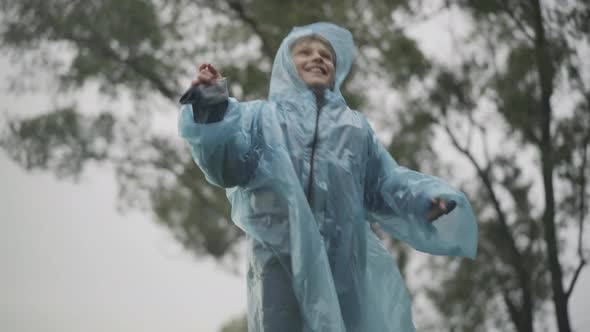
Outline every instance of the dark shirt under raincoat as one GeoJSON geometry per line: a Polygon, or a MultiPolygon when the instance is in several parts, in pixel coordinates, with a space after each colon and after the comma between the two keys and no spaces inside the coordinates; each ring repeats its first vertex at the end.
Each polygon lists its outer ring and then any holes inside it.
{"type": "Polygon", "coordinates": [[[377,138],[363,114],[349,109],[339,89],[350,69],[355,51],[352,36],[348,31],[332,24],[319,23],[296,28],[283,40],[273,63],[269,99],[242,103],[227,97],[224,79],[209,87],[199,87],[184,96],[179,121],[180,135],[188,142],[194,159],[210,183],[227,188],[227,195],[232,207],[231,219],[246,233],[248,241],[248,318],[250,331],[284,331],[297,330],[321,332],[341,331],[400,332],[415,330],[411,317],[411,300],[394,260],[370,228],[370,223],[378,223],[389,235],[406,242],[418,250],[431,254],[476,257],[477,225],[470,205],[465,195],[438,178],[412,171],[397,164],[377,138]],[[292,61],[289,47],[296,39],[309,34],[319,34],[331,43],[336,52],[335,84],[332,90],[325,90],[323,102],[318,103],[315,95],[301,80],[292,61]],[[433,197],[457,201],[456,209],[430,224],[425,216],[433,197]]]}

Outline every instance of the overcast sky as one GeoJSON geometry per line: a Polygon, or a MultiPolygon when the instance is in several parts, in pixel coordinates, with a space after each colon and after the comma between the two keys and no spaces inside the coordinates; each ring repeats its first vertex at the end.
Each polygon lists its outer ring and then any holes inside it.
{"type": "Polygon", "coordinates": [[[0,234],[0,331],[22,332],[35,331],[73,332],[82,331],[146,331],[216,331],[223,322],[245,311],[245,280],[216,267],[210,260],[198,260],[184,251],[165,229],[155,224],[148,216],[136,213],[123,217],[114,212],[116,193],[112,175],[108,170],[90,169],[84,181],[79,185],[57,181],[48,174],[26,174],[2,155],[0,159],[0,209],[1,213],[0,234]]]}
{"type": "MultiPolygon", "coordinates": [[[[222,323],[241,314],[246,309],[246,285],[244,276],[235,276],[220,268],[209,259],[197,259],[183,250],[164,227],[159,226],[147,215],[135,212],[123,217],[115,211],[116,187],[112,172],[106,168],[91,167],[84,173],[81,183],[75,184],[70,181],[58,181],[49,173],[25,173],[0,150],[0,331],[21,332],[76,332],[111,331],[116,332],[217,331],[222,323]]],[[[587,268],[582,274],[570,304],[573,324],[578,331],[590,330],[590,315],[589,304],[584,295],[590,294],[590,273],[587,268]]],[[[0,91],[0,112],[24,112],[43,103],[47,97],[14,97],[0,91]]],[[[4,79],[10,70],[7,62],[0,57],[0,77],[4,79]]],[[[439,50],[445,42],[442,37],[427,44],[439,50]]],[[[422,31],[426,34],[437,35],[435,31],[422,31]]]]}

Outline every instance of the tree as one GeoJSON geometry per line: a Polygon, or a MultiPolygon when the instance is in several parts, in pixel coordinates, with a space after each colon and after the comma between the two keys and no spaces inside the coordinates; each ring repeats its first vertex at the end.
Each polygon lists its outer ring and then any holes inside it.
{"type": "Polygon", "coordinates": [[[173,105],[201,60],[216,59],[225,76],[232,77],[231,93],[245,99],[265,96],[272,57],[281,40],[291,27],[325,19],[351,29],[359,48],[357,64],[345,88],[350,105],[370,109],[370,116],[391,124],[394,134],[389,148],[401,164],[439,174],[460,184],[472,199],[481,226],[479,257],[475,262],[433,259],[431,266],[441,275],[441,286],[431,288],[428,294],[441,314],[444,326],[451,330],[473,330],[497,326],[504,330],[530,331],[545,324],[538,313],[552,300],[560,332],[570,331],[567,303],[587,259],[580,239],[588,212],[587,196],[590,78],[583,75],[588,66],[582,45],[588,45],[590,6],[581,1],[569,1],[559,6],[532,0],[483,2],[464,0],[439,2],[432,10],[432,2],[410,1],[301,1],[227,0],[223,1],[151,0],[97,1],[33,0],[0,0],[3,15],[0,25],[3,49],[13,52],[27,69],[40,62],[59,82],[59,93],[74,93],[88,83],[98,84],[106,97],[127,93],[134,97],[136,109],[131,114],[109,109],[97,115],[88,114],[82,105],[62,105],[34,117],[12,120],[0,139],[3,150],[26,169],[48,169],[63,177],[77,177],[88,162],[102,162],[115,166],[123,208],[143,208],[153,212],[156,220],[166,225],[187,248],[198,255],[231,256],[242,234],[229,220],[228,206],[221,190],[209,187],[178,139],[151,131],[150,121],[161,115],[154,105],[173,105]],[[425,55],[411,35],[412,27],[452,12],[470,33],[455,37],[455,57],[452,62],[425,55]],[[472,173],[446,174],[435,142],[445,139],[472,173]],[[396,95],[398,113],[372,111],[377,103],[367,97],[366,83],[396,95]],[[558,235],[575,226],[578,230],[578,265],[572,268],[560,256],[567,248],[558,235]],[[498,124],[494,129],[486,125],[490,120],[498,124]],[[557,101],[574,100],[566,106],[557,101]],[[276,12],[290,12],[282,17],[276,12]]]}
{"type": "MultiPolygon", "coordinates": [[[[571,331],[568,310],[568,300],[586,260],[580,237],[577,244],[579,261],[571,274],[569,263],[560,258],[566,247],[560,240],[559,230],[575,227],[581,237],[587,213],[587,151],[590,131],[588,93],[590,78],[581,76],[582,68],[588,68],[581,45],[588,43],[588,24],[584,20],[590,13],[590,6],[572,0],[559,5],[530,1],[490,1],[485,3],[473,1],[453,1],[448,5],[460,10],[474,23],[474,29],[461,46],[463,50],[478,44],[485,52],[463,52],[461,61],[454,69],[440,70],[439,87],[432,90],[430,99],[438,114],[433,113],[457,150],[467,159],[475,170],[482,186],[480,195],[491,202],[479,213],[482,229],[480,257],[490,265],[474,267],[472,263],[461,262],[456,274],[445,281],[454,296],[479,293],[480,304],[495,305],[497,300],[503,303],[517,331],[533,331],[535,314],[550,295],[552,300],[559,331],[571,331]],[[470,138],[478,134],[485,141],[488,129],[481,121],[485,112],[491,110],[498,116],[505,129],[501,150],[490,152],[492,141],[483,142],[483,155],[474,151],[470,138]],[[462,124],[469,126],[467,136],[460,138],[452,124],[453,115],[463,117],[462,124]],[[533,152],[534,166],[522,165],[517,155],[527,150],[533,152]],[[564,97],[576,100],[572,107],[556,106],[564,97]],[[541,188],[542,204],[531,199],[535,193],[535,185],[541,188]],[[476,289],[491,283],[498,288],[494,291],[476,289]],[[456,287],[461,280],[469,287],[456,287]],[[566,189],[561,193],[556,185],[566,189]]],[[[438,306],[449,314],[460,309],[442,301],[449,293],[433,290],[438,306]]],[[[477,319],[486,312],[481,308],[469,308],[459,304],[477,319]]]]}

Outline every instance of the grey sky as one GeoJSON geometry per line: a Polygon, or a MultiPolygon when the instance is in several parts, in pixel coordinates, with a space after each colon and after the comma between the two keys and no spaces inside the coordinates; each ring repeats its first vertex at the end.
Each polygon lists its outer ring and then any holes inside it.
{"type": "Polygon", "coordinates": [[[157,225],[143,214],[135,213],[122,217],[114,211],[116,195],[112,173],[103,169],[89,169],[85,180],[79,185],[57,181],[49,174],[26,174],[3,155],[0,158],[0,209],[1,213],[0,234],[0,258],[2,269],[0,277],[0,331],[54,331],[58,332],[93,331],[216,331],[222,322],[245,311],[245,280],[220,269],[209,260],[198,260],[184,251],[165,229],[157,225]]]}

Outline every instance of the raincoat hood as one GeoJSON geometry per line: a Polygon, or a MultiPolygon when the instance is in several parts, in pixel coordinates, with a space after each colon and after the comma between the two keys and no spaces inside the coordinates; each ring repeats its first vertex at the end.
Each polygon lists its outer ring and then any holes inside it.
{"type": "Polygon", "coordinates": [[[351,33],[347,30],[331,23],[315,23],[310,25],[292,28],[292,30],[282,42],[275,57],[271,74],[269,99],[274,101],[287,98],[307,92],[309,89],[301,79],[293,62],[290,50],[293,43],[301,37],[312,35],[319,35],[328,41],[331,45],[336,53],[337,61],[334,76],[334,87],[326,92],[335,98],[344,100],[341,93],[340,88],[350,71],[354,58],[356,52],[354,43],[351,33]]]}

